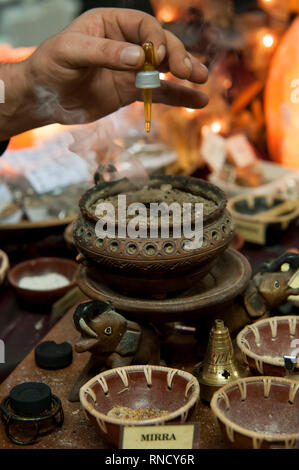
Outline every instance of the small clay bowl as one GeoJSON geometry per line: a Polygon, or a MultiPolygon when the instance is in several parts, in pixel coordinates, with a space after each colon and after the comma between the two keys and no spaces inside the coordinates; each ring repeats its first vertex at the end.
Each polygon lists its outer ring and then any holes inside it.
{"type": "Polygon", "coordinates": [[[61,258],[49,257],[42,257],[19,263],[10,270],[8,274],[8,279],[20,301],[30,305],[48,305],[53,303],[62,297],[71,289],[75,287],[76,283],[75,277],[78,267],[77,263],[71,260],[61,258]],[[70,283],[65,286],[53,289],[43,290],[35,290],[33,285],[31,289],[19,287],[19,283],[22,278],[26,276],[35,276],[53,272],[67,277],[70,283]]]}
{"type": "Polygon", "coordinates": [[[241,379],[230,383],[217,391],[213,396],[211,403],[211,409],[217,418],[221,431],[228,446],[233,448],[244,449],[298,448],[299,430],[299,383],[285,378],[277,377],[262,376],[241,379]]]}
{"type": "MultiPolygon", "coordinates": [[[[284,363],[284,356],[295,356],[294,351],[299,345],[299,316],[289,315],[291,316],[275,317],[260,320],[251,325],[246,326],[237,336],[237,344],[241,351],[244,360],[249,366],[252,372],[256,375],[262,375],[283,376],[287,375],[284,363]],[[298,342],[296,346],[296,338],[298,342]]],[[[297,358],[297,363],[294,367],[294,374],[299,373],[299,358],[297,358]]]]}
{"type": "Polygon", "coordinates": [[[146,425],[156,425],[175,422],[185,422],[190,418],[198,400],[200,390],[198,382],[194,376],[184,371],[160,366],[148,366],[138,365],[117,368],[105,371],[96,376],[86,383],[80,390],[80,398],[81,404],[87,416],[102,437],[111,445],[117,448],[119,445],[122,426],[129,425],[139,426],[146,425]],[[107,416],[108,412],[116,406],[122,406],[134,409],[147,408],[165,410],[169,413],[162,416],[150,419],[132,420],[118,418],[107,416]]]}

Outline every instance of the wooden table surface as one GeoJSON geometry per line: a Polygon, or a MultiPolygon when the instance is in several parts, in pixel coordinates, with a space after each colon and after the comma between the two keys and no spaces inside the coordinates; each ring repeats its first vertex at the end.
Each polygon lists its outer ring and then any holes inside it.
{"type": "MultiPolygon", "coordinates": [[[[22,449],[26,448],[43,449],[104,449],[109,448],[89,423],[82,410],[80,403],[72,403],[68,401],[68,396],[75,379],[84,366],[88,359],[90,353],[77,354],[74,350],[74,356],[72,364],[64,369],[53,371],[42,369],[36,366],[34,358],[34,349],[27,356],[13,371],[0,387],[0,400],[6,397],[14,386],[20,383],[28,381],[40,381],[49,385],[53,393],[61,399],[65,417],[62,428],[56,428],[52,433],[41,437],[35,445],[21,446],[13,444],[6,435],[4,425],[0,425],[0,448],[11,449],[15,448],[22,449]]],[[[200,448],[207,449],[226,448],[219,432],[217,423],[208,405],[200,403],[192,420],[201,422],[200,431],[200,448]]],[[[192,368],[196,361],[194,354],[195,339],[188,333],[181,333],[171,339],[169,346],[171,365],[191,372],[192,368]]],[[[56,324],[43,340],[53,340],[58,343],[67,341],[74,345],[80,335],[74,328],[72,322],[72,309],[56,324]]]]}

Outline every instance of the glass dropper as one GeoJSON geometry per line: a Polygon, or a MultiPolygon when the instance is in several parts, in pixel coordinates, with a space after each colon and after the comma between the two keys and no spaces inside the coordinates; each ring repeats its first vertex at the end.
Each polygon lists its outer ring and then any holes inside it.
{"type": "Polygon", "coordinates": [[[156,88],[160,86],[160,82],[159,73],[155,68],[155,55],[154,46],[152,42],[146,42],[141,45],[144,51],[145,58],[142,71],[136,74],[135,84],[137,88],[143,88],[144,108],[145,122],[145,126],[146,132],[150,132],[151,124],[151,118],[152,96],[152,88],[156,88]]]}

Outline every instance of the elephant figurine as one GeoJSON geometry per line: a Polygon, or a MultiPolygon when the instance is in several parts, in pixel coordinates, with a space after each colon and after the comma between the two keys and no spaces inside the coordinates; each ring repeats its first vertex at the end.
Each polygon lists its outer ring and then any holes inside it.
{"type": "Polygon", "coordinates": [[[128,320],[123,316],[115,311],[111,302],[97,301],[88,301],[78,305],[73,315],[73,320],[75,328],[81,333],[81,338],[75,345],[75,351],[79,353],[89,351],[91,355],[88,362],[78,378],[69,396],[69,401],[78,401],[79,397],[79,390],[83,384],[102,370],[131,365],[136,364],[151,364],[156,365],[160,364],[160,342],[158,332],[150,326],[141,326],[137,323],[128,320]]]}
{"type": "MultiPolygon", "coordinates": [[[[270,317],[272,309],[286,302],[289,296],[299,294],[299,288],[291,288],[290,284],[292,280],[299,272],[299,254],[291,252],[286,252],[278,258],[262,266],[249,282],[242,296],[237,297],[231,306],[224,308],[222,312],[218,312],[215,318],[223,319],[224,323],[229,329],[231,336],[235,337],[239,331],[247,325],[263,318],[270,317]]],[[[214,317],[208,319],[204,325],[204,329],[200,328],[198,338],[199,340],[213,326],[214,317]]]]}

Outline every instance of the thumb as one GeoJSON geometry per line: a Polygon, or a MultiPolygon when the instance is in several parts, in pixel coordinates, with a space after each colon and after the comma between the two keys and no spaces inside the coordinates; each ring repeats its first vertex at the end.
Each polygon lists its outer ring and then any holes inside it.
{"type": "Polygon", "coordinates": [[[144,61],[144,53],[142,47],[138,45],[122,41],[118,41],[104,38],[99,38],[91,36],[78,32],[65,32],[56,36],[57,43],[54,44],[54,52],[57,60],[65,66],[74,67],[103,67],[116,70],[132,70],[140,68],[144,61]]]}

